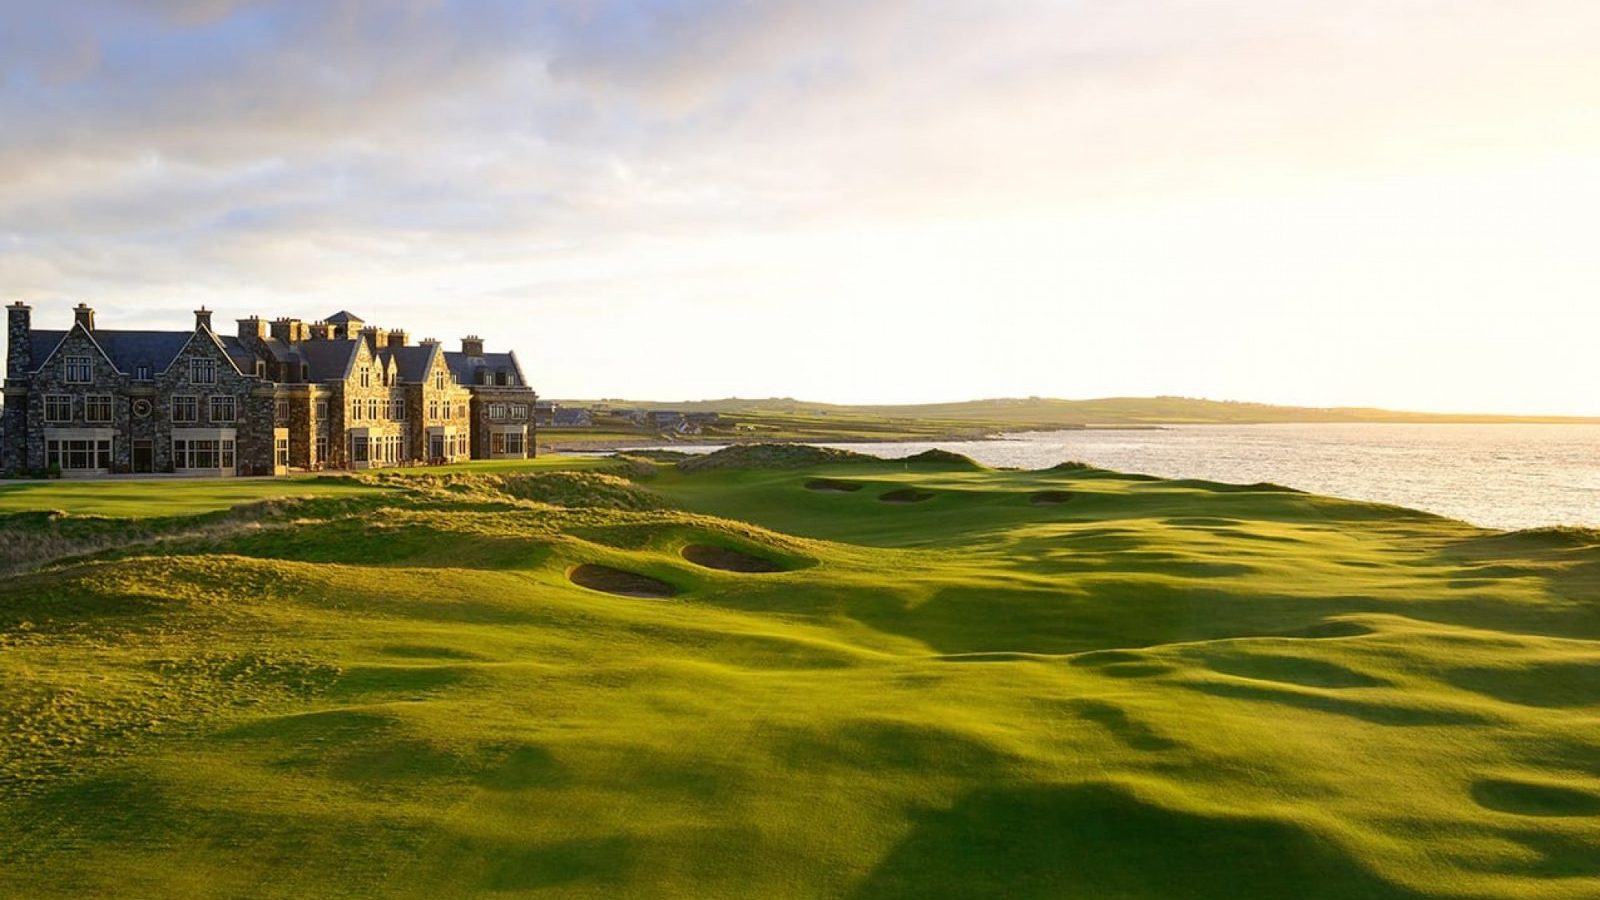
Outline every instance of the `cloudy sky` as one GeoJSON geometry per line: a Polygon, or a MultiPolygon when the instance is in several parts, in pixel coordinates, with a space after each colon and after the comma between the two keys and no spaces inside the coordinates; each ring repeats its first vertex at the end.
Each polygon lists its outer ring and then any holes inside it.
{"type": "Polygon", "coordinates": [[[1324,405],[1600,414],[1600,5],[1590,0],[694,0],[368,0],[0,0],[0,296],[33,302],[39,327],[59,327],[80,299],[100,309],[101,327],[181,327],[201,302],[227,320],[253,313],[319,318],[339,309],[451,341],[470,331],[517,350],[544,396],[679,399],[736,395],[895,402],[986,397],[1172,394],[1324,405]]]}

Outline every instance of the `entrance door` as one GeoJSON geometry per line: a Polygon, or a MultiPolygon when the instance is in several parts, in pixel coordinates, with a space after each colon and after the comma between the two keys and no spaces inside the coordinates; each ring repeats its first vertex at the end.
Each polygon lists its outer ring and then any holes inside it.
{"type": "Polygon", "coordinates": [[[150,440],[135,440],[132,444],[132,472],[137,473],[152,473],[154,469],[153,462],[153,446],[150,440]]]}
{"type": "Polygon", "coordinates": [[[432,434],[430,437],[430,460],[436,460],[443,459],[445,455],[444,445],[444,436],[441,434],[432,434]]]}

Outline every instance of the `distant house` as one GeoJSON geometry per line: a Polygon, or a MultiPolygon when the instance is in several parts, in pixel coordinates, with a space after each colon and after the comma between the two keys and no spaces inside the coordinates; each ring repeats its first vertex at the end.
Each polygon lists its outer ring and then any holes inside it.
{"type": "Polygon", "coordinates": [[[534,418],[536,425],[547,427],[553,425],[554,415],[559,406],[553,401],[539,400],[534,403],[534,418]]]}
{"type": "Polygon", "coordinates": [[[591,427],[593,423],[593,416],[590,410],[585,408],[557,408],[552,411],[551,420],[551,427],[564,428],[591,427]]]}

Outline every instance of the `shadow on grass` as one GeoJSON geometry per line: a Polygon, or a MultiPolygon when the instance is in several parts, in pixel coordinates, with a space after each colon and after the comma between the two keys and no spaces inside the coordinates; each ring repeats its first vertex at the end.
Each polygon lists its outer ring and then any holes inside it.
{"type": "Polygon", "coordinates": [[[922,898],[956,893],[969,897],[1044,898],[1089,898],[1180,897],[1198,900],[1293,897],[1308,900],[1396,900],[1417,895],[1369,873],[1342,849],[1293,824],[1261,818],[1205,816],[1146,803],[1108,784],[977,790],[962,796],[951,809],[923,815],[910,833],[855,890],[858,898],[922,898]]]}

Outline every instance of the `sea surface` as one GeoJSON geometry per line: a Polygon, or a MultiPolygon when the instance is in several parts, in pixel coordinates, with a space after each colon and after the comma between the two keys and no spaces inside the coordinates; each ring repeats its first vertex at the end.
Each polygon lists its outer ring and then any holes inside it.
{"type": "Polygon", "coordinates": [[[1422,509],[1492,528],[1517,529],[1552,525],[1600,526],[1600,425],[1287,424],[1279,425],[1172,426],[1154,430],[1090,430],[1022,433],[987,441],[827,444],[887,458],[907,456],[934,447],[960,452],[990,466],[1037,469],[1071,459],[1118,471],[1236,483],[1272,482],[1316,493],[1422,509]]]}

